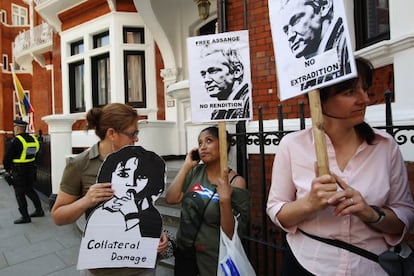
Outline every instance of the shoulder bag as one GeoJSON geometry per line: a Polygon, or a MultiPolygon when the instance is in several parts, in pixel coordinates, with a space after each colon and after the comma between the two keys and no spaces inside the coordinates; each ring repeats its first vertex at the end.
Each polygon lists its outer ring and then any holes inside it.
{"type": "Polygon", "coordinates": [[[389,275],[396,276],[414,276],[414,252],[410,246],[407,243],[403,242],[378,255],[366,250],[348,243],[339,240],[331,239],[324,238],[307,233],[300,229],[299,230],[300,232],[307,236],[311,238],[325,243],[334,246],[345,249],[349,251],[364,257],[370,260],[378,263],[389,275]]]}

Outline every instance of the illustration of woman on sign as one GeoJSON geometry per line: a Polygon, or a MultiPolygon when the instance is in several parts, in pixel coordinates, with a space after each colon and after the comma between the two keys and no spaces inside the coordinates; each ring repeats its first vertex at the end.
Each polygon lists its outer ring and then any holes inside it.
{"type": "Polygon", "coordinates": [[[112,223],[113,217],[107,213],[121,214],[123,219],[124,231],[130,231],[138,226],[142,237],[146,237],[159,238],[162,227],[162,218],[158,211],[154,206],[155,200],[160,196],[164,189],[165,181],[165,163],[159,156],[154,153],[137,146],[127,146],[119,151],[108,156],[102,165],[96,182],[101,183],[110,182],[114,191],[114,196],[109,200],[103,203],[93,210],[88,219],[88,223],[85,230],[86,233],[88,226],[92,221],[99,223],[98,217],[102,219],[102,223],[112,223]]]}

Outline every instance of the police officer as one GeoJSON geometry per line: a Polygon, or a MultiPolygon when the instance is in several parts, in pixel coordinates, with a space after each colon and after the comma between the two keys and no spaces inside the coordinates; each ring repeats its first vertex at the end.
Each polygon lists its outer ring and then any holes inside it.
{"type": "Polygon", "coordinates": [[[42,208],[40,199],[33,187],[36,175],[35,158],[40,146],[37,138],[33,135],[26,133],[26,128],[28,123],[22,120],[14,120],[14,129],[15,137],[12,139],[11,144],[7,151],[3,162],[6,172],[10,173],[13,179],[13,185],[18,206],[22,217],[14,221],[15,224],[30,223],[31,221],[31,217],[40,217],[44,216],[44,212],[42,208]],[[35,211],[29,215],[27,205],[27,201],[25,196],[28,196],[34,204],[35,211]]]}

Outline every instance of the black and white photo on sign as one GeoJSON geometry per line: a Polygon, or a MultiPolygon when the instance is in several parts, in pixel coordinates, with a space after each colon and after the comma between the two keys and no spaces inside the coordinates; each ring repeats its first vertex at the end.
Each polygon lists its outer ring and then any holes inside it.
{"type": "Polygon", "coordinates": [[[109,267],[131,267],[154,268],[156,260],[158,246],[162,229],[162,219],[160,214],[154,206],[154,202],[164,190],[165,182],[165,163],[159,156],[138,146],[127,146],[109,155],[102,164],[97,179],[98,183],[111,183],[114,190],[114,197],[100,204],[94,209],[87,213],[87,221],[82,239],[78,260],[78,269],[85,269],[109,267]]]}
{"type": "Polygon", "coordinates": [[[342,0],[268,0],[269,11],[273,43],[276,57],[276,65],[279,84],[279,96],[281,100],[289,98],[357,76],[356,71],[345,12],[342,0]]]}
{"type": "Polygon", "coordinates": [[[192,37],[187,39],[190,88],[192,115],[192,121],[197,122],[250,120],[252,117],[252,99],[251,95],[252,91],[250,64],[250,55],[248,31],[244,30],[243,31],[229,32],[203,36],[192,37]]]}

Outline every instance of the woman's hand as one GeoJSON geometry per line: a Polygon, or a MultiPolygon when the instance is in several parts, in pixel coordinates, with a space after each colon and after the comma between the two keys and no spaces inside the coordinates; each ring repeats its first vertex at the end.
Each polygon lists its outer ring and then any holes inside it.
{"type": "Polygon", "coordinates": [[[166,250],[168,246],[168,237],[166,233],[162,231],[159,244],[157,248],[157,252],[160,254],[164,253],[165,249],[166,250]]]}
{"type": "Polygon", "coordinates": [[[334,215],[338,216],[353,215],[358,216],[363,222],[375,221],[378,215],[376,213],[368,204],[362,196],[359,191],[354,189],[345,183],[341,178],[334,174],[333,174],[338,184],[342,189],[333,195],[328,201],[329,204],[335,206],[334,215]]]}
{"type": "Polygon", "coordinates": [[[229,172],[227,168],[225,170],[224,168],[221,177],[218,178],[217,189],[217,193],[219,194],[220,202],[225,201],[230,201],[232,192],[230,182],[229,184],[228,176],[229,172]]]}
{"type": "Polygon", "coordinates": [[[305,199],[308,204],[309,209],[312,212],[316,211],[321,210],[329,206],[328,200],[337,192],[337,185],[336,180],[333,176],[329,175],[323,175],[317,177],[313,179],[311,185],[311,189],[305,199]]]}
{"type": "Polygon", "coordinates": [[[191,167],[192,168],[196,166],[200,161],[200,159],[196,160],[193,160],[193,152],[198,152],[198,148],[192,148],[187,154],[184,163],[184,165],[187,165],[191,167]]]}
{"type": "Polygon", "coordinates": [[[229,181],[228,176],[229,172],[227,168],[223,170],[221,175],[218,179],[217,188],[217,193],[219,194],[220,212],[220,225],[226,235],[231,239],[232,239],[235,230],[233,225],[235,225],[233,211],[232,213],[231,198],[232,190],[229,181]]]}
{"type": "Polygon", "coordinates": [[[89,188],[84,198],[88,203],[88,208],[93,207],[97,204],[101,202],[105,201],[109,199],[114,195],[114,191],[111,187],[111,183],[96,183],[89,188]]]}

